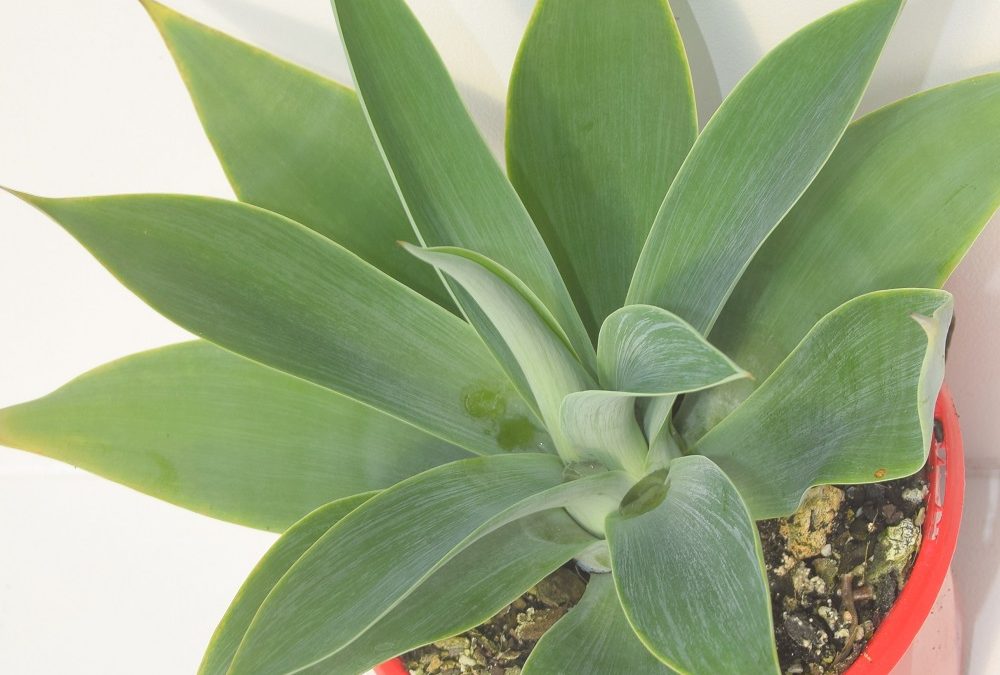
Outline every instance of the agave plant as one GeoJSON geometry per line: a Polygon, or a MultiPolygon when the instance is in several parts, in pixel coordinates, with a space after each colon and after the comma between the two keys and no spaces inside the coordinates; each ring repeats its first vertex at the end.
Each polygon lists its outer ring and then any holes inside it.
{"type": "Polygon", "coordinates": [[[356,673],[399,653],[476,626],[571,558],[592,572],[583,601],[541,639],[525,667],[526,673],[777,673],[769,596],[755,520],[791,514],[810,485],[882,481],[909,475],[924,465],[953,303],[939,288],[997,207],[1000,193],[1000,75],[979,77],[916,95],[850,123],[903,0],[859,0],[805,27],[772,51],[738,84],[700,134],[686,55],[666,1],[540,0],[519,51],[508,99],[506,175],[484,144],[430,42],[402,0],[333,0],[357,92],[255,49],[147,0],[240,202],[170,194],[55,199],[13,193],[50,215],[143,300],[203,339],[133,355],[84,375],[44,398],[0,411],[1,442],[63,460],[200,513],[283,534],[250,576],[223,619],[202,662],[202,673],[356,673]]]}

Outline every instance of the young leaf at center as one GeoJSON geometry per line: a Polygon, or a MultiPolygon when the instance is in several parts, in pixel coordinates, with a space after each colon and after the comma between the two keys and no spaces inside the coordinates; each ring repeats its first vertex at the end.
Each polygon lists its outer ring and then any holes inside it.
{"type": "Polygon", "coordinates": [[[663,463],[664,457],[655,457],[646,451],[649,446],[660,447],[660,433],[676,395],[715,386],[749,375],[709,343],[691,326],[675,315],[661,308],[645,305],[630,305],[615,311],[603,323],[598,340],[598,364],[600,380],[606,390],[592,390],[571,394],[563,401],[561,415],[565,432],[574,444],[595,454],[597,459],[624,468],[638,478],[663,463]],[[644,421],[641,427],[636,420],[636,401],[645,398],[644,421]]]}

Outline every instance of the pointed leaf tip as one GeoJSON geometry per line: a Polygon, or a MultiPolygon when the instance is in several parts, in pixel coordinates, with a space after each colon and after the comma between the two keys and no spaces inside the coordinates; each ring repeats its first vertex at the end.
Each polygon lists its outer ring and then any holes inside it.
{"type": "Polygon", "coordinates": [[[174,10],[154,0],[138,0],[140,5],[146,10],[155,21],[167,14],[172,13],[174,10]]]}
{"type": "Polygon", "coordinates": [[[644,303],[671,309],[707,335],[755,252],[812,181],[839,142],[860,101],[897,14],[901,0],[864,0],[839,9],[800,29],[768,53],[731,91],[698,137],[662,203],[639,258],[626,300],[628,304],[644,303]]]}
{"type": "Polygon", "coordinates": [[[167,6],[154,0],[138,0],[143,9],[145,10],[156,27],[158,31],[162,32],[164,22],[172,16],[177,16],[178,12],[167,6]]]}
{"type": "Polygon", "coordinates": [[[9,418],[9,412],[10,408],[0,409],[0,446],[12,447],[11,432],[9,418]]]}
{"type": "Polygon", "coordinates": [[[0,185],[0,189],[15,197],[24,201],[30,202],[32,195],[11,188],[4,185],[0,185]]]}

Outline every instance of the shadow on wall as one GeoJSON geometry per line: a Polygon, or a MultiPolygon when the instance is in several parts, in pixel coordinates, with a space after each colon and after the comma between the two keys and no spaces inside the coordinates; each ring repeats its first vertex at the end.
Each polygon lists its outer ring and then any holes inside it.
{"type": "Polygon", "coordinates": [[[322,1],[315,3],[318,10],[306,16],[304,12],[294,12],[277,3],[266,4],[253,0],[203,0],[203,4],[213,10],[226,23],[214,26],[278,55],[340,82],[348,84],[351,80],[350,70],[338,36],[334,14],[330,3],[322,1]],[[323,23],[316,23],[321,16],[323,23]]]}
{"type": "MultiPolygon", "coordinates": [[[[204,0],[204,4],[212,9],[226,24],[218,27],[225,31],[232,30],[238,37],[349,86],[352,82],[351,71],[340,41],[335,18],[329,0],[315,0],[298,11],[283,5],[266,5],[260,0],[204,0]]],[[[457,89],[494,155],[502,161],[503,122],[505,113],[505,101],[482,87],[481,83],[460,75],[455,77],[457,89]]],[[[448,3],[424,4],[419,15],[422,21],[430,21],[466,33],[448,3]]],[[[475,42],[470,36],[463,34],[460,38],[465,42],[475,42]]],[[[454,77],[456,64],[454,57],[449,63],[454,77]]]]}
{"type": "Polygon", "coordinates": [[[962,528],[953,567],[960,582],[957,586],[961,613],[965,620],[963,628],[963,662],[967,673],[990,673],[994,659],[997,627],[1000,623],[1000,503],[1000,469],[971,469],[968,477],[962,528]]]}
{"type": "Polygon", "coordinates": [[[698,13],[692,8],[691,0],[673,0],[671,4],[688,56],[696,98],[700,128],[705,125],[736,81],[758,60],[762,50],[738,0],[724,0],[707,4],[695,3],[698,13]],[[725,36],[724,49],[712,51],[709,47],[710,41],[719,44],[720,40],[709,41],[708,30],[715,34],[725,36]],[[733,70],[735,64],[744,64],[736,67],[737,73],[726,73],[733,70]]]}
{"type": "Polygon", "coordinates": [[[927,82],[941,39],[944,27],[955,4],[955,0],[908,0],[903,10],[880,58],[879,65],[859,109],[859,114],[864,114],[897,100],[927,88],[927,82]]]}
{"type": "Polygon", "coordinates": [[[956,328],[950,352],[947,374],[961,419],[970,472],[976,468],[1000,470],[1000,450],[997,433],[997,406],[1000,401],[1000,360],[997,356],[996,337],[1000,332],[1000,270],[1000,216],[996,214],[945,287],[956,296],[956,328]]]}

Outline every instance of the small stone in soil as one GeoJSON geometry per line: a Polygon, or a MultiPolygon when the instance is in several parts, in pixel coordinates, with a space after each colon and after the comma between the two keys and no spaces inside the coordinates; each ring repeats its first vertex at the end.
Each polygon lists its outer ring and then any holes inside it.
{"type": "Polygon", "coordinates": [[[902,491],[901,498],[906,502],[912,505],[920,505],[925,502],[927,495],[927,487],[922,485],[922,488],[909,488],[902,491]]]}
{"type": "Polygon", "coordinates": [[[826,583],[822,578],[812,575],[808,566],[804,562],[799,562],[791,572],[791,581],[796,595],[800,597],[810,594],[826,594],[826,583]]]}
{"type": "Polygon", "coordinates": [[[812,565],[815,572],[818,577],[823,580],[827,588],[832,587],[838,568],[838,563],[832,558],[827,557],[825,558],[819,558],[813,561],[812,565]]]}
{"type": "Polygon", "coordinates": [[[538,641],[544,634],[565,612],[560,609],[542,609],[533,612],[529,609],[526,613],[518,615],[517,620],[518,624],[514,631],[514,635],[521,641],[538,641]]]}
{"type": "Polygon", "coordinates": [[[890,572],[894,577],[900,589],[905,577],[904,573],[918,550],[921,539],[921,531],[911,519],[904,519],[897,525],[887,527],[879,536],[876,547],[874,559],[868,574],[872,583],[878,585],[890,572]]]}
{"type": "Polygon", "coordinates": [[[798,559],[803,559],[819,556],[834,526],[836,517],[844,498],[844,492],[831,484],[811,488],[806,492],[799,510],[789,519],[783,521],[779,527],[781,533],[787,542],[787,547],[791,555],[798,559]]]}
{"type": "Polygon", "coordinates": [[[882,513],[886,523],[889,525],[896,525],[903,519],[904,515],[894,504],[889,503],[882,506],[882,513]]]}
{"type": "Polygon", "coordinates": [[[579,602],[585,590],[586,585],[577,574],[565,568],[561,568],[535,586],[535,595],[545,606],[553,608],[573,606],[579,602]]]}
{"type": "Polygon", "coordinates": [[[819,616],[824,619],[830,629],[835,630],[839,624],[839,617],[838,612],[831,607],[827,606],[819,606],[816,611],[819,616]]]}
{"type": "Polygon", "coordinates": [[[792,640],[801,647],[810,651],[823,646],[827,643],[828,637],[825,631],[812,624],[804,614],[791,614],[786,616],[783,623],[785,631],[792,640]]]}

